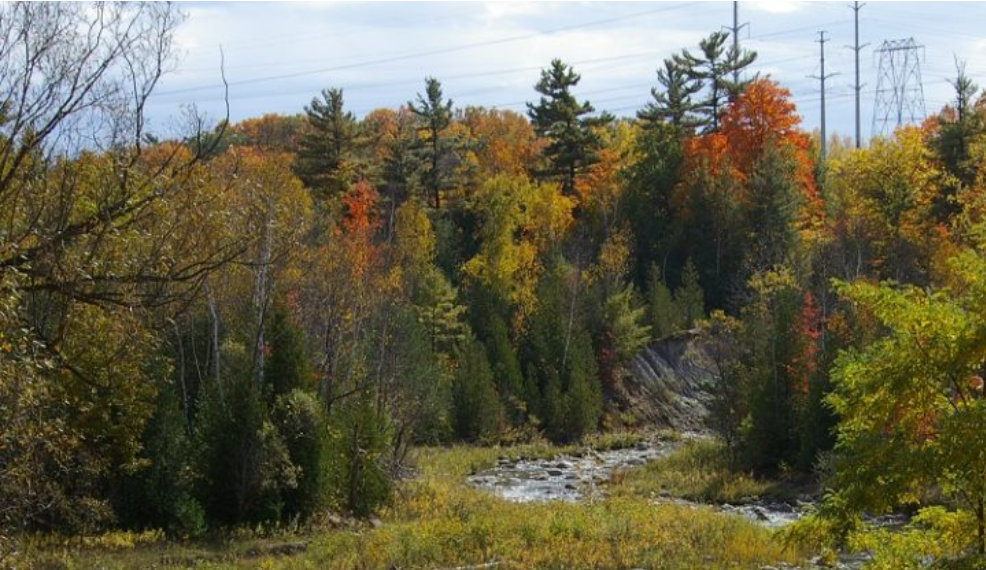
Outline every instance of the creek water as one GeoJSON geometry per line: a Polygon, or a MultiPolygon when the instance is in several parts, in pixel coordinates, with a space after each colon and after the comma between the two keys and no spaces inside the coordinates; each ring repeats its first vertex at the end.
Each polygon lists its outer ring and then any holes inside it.
{"type": "MultiPolygon", "coordinates": [[[[513,459],[501,458],[494,467],[475,473],[467,478],[468,483],[496,494],[507,500],[524,503],[529,502],[562,501],[575,502],[593,500],[604,496],[606,484],[615,470],[640,466],[669,454],[677,448],[676,442],[664,440],[652,440],[628,448],[600,451],[588,449],[580,455],[562,455],[551,458],[527,458],[513,459]]],[[[658,498],[654,503],[684,505],[698,508],[707,507],[741,516],[769,527],[779,527],[797,521],[811,504],[807,502],[794,504],[770,502],[752,499],[741,505],[710,505],[668,498],[658,498]]]]}

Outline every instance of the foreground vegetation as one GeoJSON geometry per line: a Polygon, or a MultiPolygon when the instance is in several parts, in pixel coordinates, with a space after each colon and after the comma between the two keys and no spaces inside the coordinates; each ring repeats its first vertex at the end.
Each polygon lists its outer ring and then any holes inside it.
{"type": "Polygon", "coordinates": [[[63,533],[68,536],[123,531],[109,542],[155,544],[157,528],[173,539],[218,536],[243,527],[292,528],[339,512],[362,529],[319,536],[296,561],[340,566],[441,565],[466,560],[519,565],[624,564],[752,564],[761,557],[786,557],[766,531],[708,512],[647,505],[651,494],[668,493],[717,501],[770,492],[764,477],[821,475],[827,493],[818,513],[792,532],[809,544],[866,542],[902,552],[897,560],[975,559],[986,555],[986,102],[959,66],[953,103],[926,120],[855,150],[838,142],[825,157],[782,84],[755,75],[756,54],[730,49],[727,33],[717,32],[668,58],[658,71],[653,103],[633,118],[616,119],[576,96],[580,74],[558,59],[541,70],[527,114],[454,105],[433,77],[413,100],[358,117],[346,110],[342,89],[325,89],[302,114],[206,124],[192,116],[190,133],[150,133],[144,113],[159,79],[173,64],[174,37],[184,18],[174,4],[3,3],[0,7],[0,391],[0,534],[63,533]],[[626,479],[625,489],[599,505],[512,506],[460,486],[461,468],[487,461],[487,451],[416,452],[421,446],[537,442],[577,445],[596,432],[637,422],[620,405],[629,363],[649,341],[687,329],[705,360],[711,426],[722,439],[730,462],[701,446],[626,479]],[[890,539],[867,527],[867,515],[915,512],[915,524],[890,539]],[[423,477],[398,486],[417,453],[423,477]]]}
{"type": "Polygon", "coordinates": [[[48,568],[87,568],[96,566],[111,569],[161,567],[298,569],[305,568],[351,569],[446,568],[494,563],[503,568],[593,568],[757,568],[766,564],[798,561],[804,552],[787,547],[769,530],[741,518],[705,509],[653,504],[649,497],[615,487],[615,496],[592,505],[560,503],[520,504],[506,502],[487,492],[466,486],[466,475],[494,464],[498,457],[546,457],[577,450],[541,444],[506,448],[458,446],[451,448],[421,448],[413,454],[419,476],[401,487],[396,504],[382,513],[380,525],[356,524],[350,529],[288,533],[269,530],[267,538],[257,534],[226,537],[225,541],[177,543],[166,541],[162,534],[136,535],[117,534],[91,540],[88,547],[75,546],[61,550],[54,539],[36,540],[21,559],[48,568]]]}

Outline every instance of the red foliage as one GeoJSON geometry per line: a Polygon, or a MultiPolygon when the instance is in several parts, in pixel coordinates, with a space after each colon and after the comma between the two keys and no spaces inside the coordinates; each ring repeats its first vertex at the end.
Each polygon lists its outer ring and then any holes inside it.
{"type": "Polygon", "coordinates": [[[792,330],[798,350],[788,365],[788,374],[793,383],[793,388],[798,394],[808,394],[810,379],[817,372],[819,347],[818,343],[821,333],[821,319],[820,312],[814,304],[813,297],[810,292],[806,292],[803,297],[801,310],[792,326],[792,330]]]}

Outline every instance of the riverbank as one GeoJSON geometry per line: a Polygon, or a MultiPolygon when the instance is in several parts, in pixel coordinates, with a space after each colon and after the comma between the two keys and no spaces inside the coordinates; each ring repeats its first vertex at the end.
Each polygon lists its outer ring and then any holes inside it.
{"type": "MultiPolygon", "coordinates": [[[[568,501],[512,502],[467,482],[468,477],[497,466],[498,461],[545,459],[584,452],[584,448],[539,444],[504,448],[463,446],[419,449],[415,453],[416,476],[402,485],[394,505],[380,514],[380,519],[350,527],[315,529],[297,534],[272,532],[212,543],[177,543],[151,540],[113,548],[103,544],[79,548],[49,549],[26,553],[25,560],[46,568],[156,568],[358,569],[490,567],[514,569],[541,568],[597,569],[602,568],[755,568],[800,563],[808,554],[785,546],[771,529],[743,517],[685,505],[655,504],[654,499],[615,474],[605,493],[592,503],[568,501]]],[[[618,443],[610,439],[611,449],[640,444],[640,438],[626,438],[618,443]]],[[[606,451],[606,442],[600,442],[595,452],[606,451]]]]}

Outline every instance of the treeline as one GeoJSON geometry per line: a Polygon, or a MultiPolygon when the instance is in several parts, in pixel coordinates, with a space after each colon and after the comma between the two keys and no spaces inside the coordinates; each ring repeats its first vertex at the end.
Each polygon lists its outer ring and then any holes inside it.
{"type": "MultiPolygon", "coordinates": [[[[901,314],[896,284],[873,290],[847,283],[909,283],[908,303],[930,288],[943,288],[925,304],[975,292],[980,245],[986,113],[965,76],[956,79],[957,103],[923,124],[854,152],[835,142],[824,164],[784,88],[751,72],[756,54],[733,52],[722,32],[668,59],[658,71],[653,102],[634,119],[615,119],[572,94],[581,77],[557,59],[542,73],[526,116],[507,111],[455,106],[433,77],[413,101],[357,118],[345,108],[342,90],[326,89],[298,116],[270,115],[164,142],[144,133],[143,108],[169,58],[172,35],[181,18],[168,5],[74,6],[10,4],[1,21],[6,50],[34,52],[44,66],[9,66],[2,93],[30,84],[24,99],[4,109],[0,180],[2,299],[0,306],[0,518],[5,528],[83,531],[114,524],[196,535],[215,525],[302,518],[330,509],[366,516],[388,501],[412,445],[455,441],[512,442],[543,436],[562,443],[632,420],[605,404],[621,384],[624,367],[648,340],[689,329],[699,333],[717,373],[709,387],[715,426],[743,469],[812,471],[834,446],[848,474],[888,430],[922,444],[958,397],[978,410],[983,397],[955,388],[974,384],[954,375],[915,405],[873,382],[889,373],[879,355],[901,314]],[[859,418],[862,396],[881,404],[873,416],[859,418]],[[83,23],[104,28],[105,34],[66,33],[83,23]]],[[[954,352],[925,355],[928,379],[977,369],[984,355],[972,332],[945,334],[975,296],[944,312],[935,347],[962,338],[971,343],[958,367],[954,352]]],[[[870,508],[883,479],[843,481],[845,490],[861,489],[841,512],[870,508]]],[[[901,349],[900,380],[917,375],[901,349]]],[[[914,466],[946,465],[908,455],[914,466]]]]}

